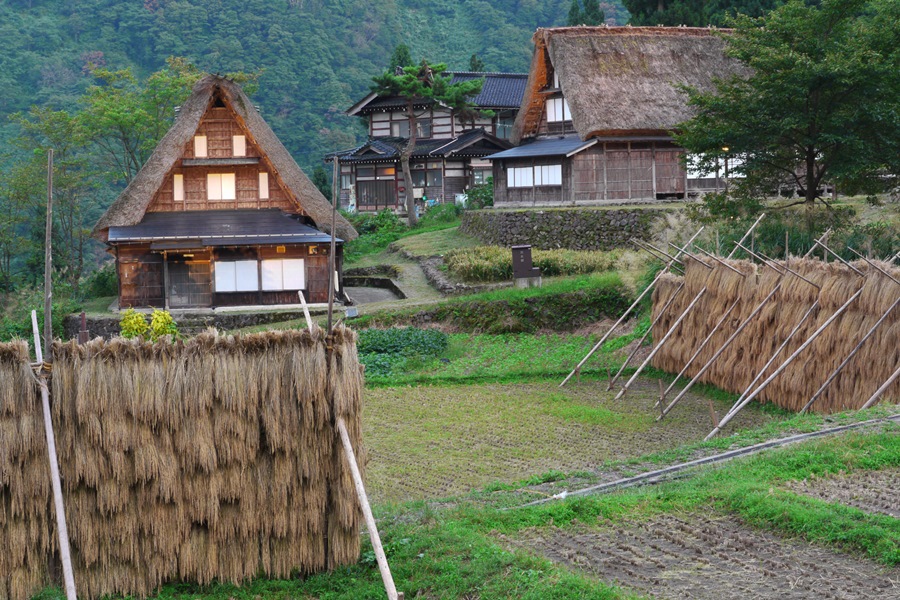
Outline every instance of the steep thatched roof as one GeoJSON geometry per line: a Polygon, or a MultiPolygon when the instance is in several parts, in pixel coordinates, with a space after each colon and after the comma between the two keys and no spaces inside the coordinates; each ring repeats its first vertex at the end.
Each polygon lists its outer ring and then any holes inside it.
{"type": "MultiPolygon", "coordinates": [[[[133,226],[142,220],[157,191],[181,155],[186,144],[192,139],[206,111],[218,96],[234,111],[240,124],[244,127],[273,167],[275,178],[281,182],[296,204],[310,216],[320,230],[331,233],[331,205],[303,172],[239,86],[230,80],[219,76],[207,75],[198,81],[187,101],[183,104],[173,125],[157,146],[149,160],[96,224],[93,231],[95,237],[104,241],[110,226],[133,226]]],[[[349,222],[338,214],[336,218],[336,235],[346,241],[354,239],[359,235],[349,222]]]]}
{"type": "Polygon", "coordinates": [[[741,64],[724,54],[725,42],[715,29],[678,27],[567,27],[537,30],[533,38],[535,49],[525,94],[512,139],[513,143],[535,134],[540,124],[545,98],[552,87],[554,70],[570,109],[574,127],[583,139],[598,136],[665,133],[691,116],[686,97],[676,86],[683,84],[710,90],[713,80],[742,72],[741,64]]]}

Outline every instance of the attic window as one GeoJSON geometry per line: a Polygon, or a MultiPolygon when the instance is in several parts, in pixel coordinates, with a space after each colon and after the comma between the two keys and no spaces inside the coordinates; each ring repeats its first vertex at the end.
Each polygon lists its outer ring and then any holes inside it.
{"type": "Polygon", "coordinates": [[[269,178],[267,172],[261,172],[258,174],[259,192],[259,199],[267,199],[270,197],[269,192],[269,178]]]}
{"type": "Polygon", "coordinates": [[[236,200],[236,178],[234,173],[212,174],[207,174],[207,198],[210,200],[236,200]]]}
{"type": "Polygon", "coordinates": [[[571,121],[572,118],[567,101],[561,97],[557,98],[548,99],[546,103],[547,117],[547,122],[556,122],[571,121]]]}
{"type": "Polygon", "coordinates": [[[174,174],[173,179],[173,185],[174,201],[184,201],[185,198],[184,193],[184,180],[182,174],[174,174]]]}
{"type": "Polygon", "coordinates": [[[196,135],[194,138],[194,154],[195,158],[204,158],[208,157],[208,153],[207,136],[203,135],[196,135]]]}
{"type": "Polygon", "coordinates": [[[216,96],[215,100],[213,104],[213,108],[225,108],[225,104],[221,96],[216,96]]]}
{"type": "Polygon", "coordinates": [[[232,143],[233,155],[235,157],[246,157],[246,139],[244,135],[234,135],[232,137],[233,145],[232,143]]]}

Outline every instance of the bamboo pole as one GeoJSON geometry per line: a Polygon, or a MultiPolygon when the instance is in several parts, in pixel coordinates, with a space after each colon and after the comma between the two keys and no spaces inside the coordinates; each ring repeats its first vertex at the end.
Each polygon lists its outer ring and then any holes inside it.
{"type": "Polygon", "coordinates": [[[333,161],[332,200],[331,231],[329,262],[328,311],[327,316],[327,331],[330,336],[332,332],[332,325],[335,290],[334,274],[336,269],[336,259],[335,255],[336,247],[336,234],[335,230],[336,218],[336,212],[339,168],[338,156],[334,156],[333,161]]]}
{"type": "Polygon", "coordinates": [[[372,511],[370,506],[350,439],[343,418],[338,418],[336,425],[342,444],[347,462],[350,468],[361,509],[363,513],[372,543],[378,566],[389,600],[402,600],[402,595],[397,592],[380,538],[372,511]]]}
{"type": "Polygon", "coordinates": [[[304,295],[302,290],[299,290],[298,293],[301,303],[304,314],[305,320],[309,331],[311,332],[313,328],[313,324],[307,303],[306,303],[304,295]]]}
{"type": "Polygon", "coordinates": [[[858,352],[869,338],[870,338],[889,315],[900,303],[900,296],[887,310],[865,335],[851,352],[827,379],[801,410],[800,414],[805,413],[822,394],[824,391],[858,352]]]}
{"type": "Polygon", "coordinates": [[[848,250],[852,252],[857,256],[863,260],[873,268],[877,270],[896,284],[900,285],[900,281],[893,277],[891,274],[880,267],[875,263],[868,258],[864,256],[851,247],[848,246],[848,250]]]}
{"type": "MultiPolygon", "coordinates": [[[[562,387],[571,379],[610,336],[615,329],[619,327],[624,321],[639,304],[644,297],[651,291],[662,276],[666,273],[673,263],[670,261],[656,276],[654,279],[610,329],[601,338],[588,353],[559,385],[558,387],[562,387]]],[[[705,229],[702,226],[688,241],[683,248],[687,248],[700,234],[705,229]]]]}
{"type": "Polygon", "coordinates": [[[784,281],[780,281],[773,289],[755,308],[753,312],[744,320],[720,348],[688,383],[666,408],[662,412],[656,419],[661,420],[688,392],[700,379],[716,360],[740,334],[759,313],[764,307],[773,297],[781,287],[784,281]]]}
{"type": "Polygon", "coordinates": [[[740,297],[733,302],[700,345],[668,387],[661,393],[660,404],[664,401],[669,392],[673,389],[679,380],[684,374],[722,325],[740,301],[740,297]]]}
{"type": "Polygon", "coordinates": [[[682,282],[669,299],[660,311],[656,318],[652,322],[650,326],[621,366],[614,377],[610,378],[608,382],[607,391],[611,390],[616,382],[630,363],[633,358],[643,345],[645,341],[650,335],[653,328],[665,314],[670,306],[684,287],[684,282],[682,282]]]}
{"type": "MultiPolygon", "coordinates": [[[[747,239],[751,235],[762,220],[766,215],[766,213],[761,213],[759,217],[749,229],[738,243],[739,244],[743,244],[747,239]]],[[[727,257],[729,259],[733,258],[734,255],[737,250],[737,246],[734,247],[727,257]]]]}
{"type": "Polygon", "coordinates": [[[47,196],[45,238],[45,262],[44,285],[44,347],[50,350],[53,338],[52,327],[52,236],[53,214],[53,160],[54,152],[52,148],[48,150],[47,181],[47,196]]]}
{"type": "Polygon", "coordinates": [[[884,393],[900,376],[900,366],[878,389],[860,409],[861,411],[869,408],[878,402],[884,393]]]}
{"type": "Polygon", "coordinates": [[[862,294],[863,289],[862,287],[848,300],[821,326],[770,376],[758,387],[743,400],[741,404],[722,419],[719,425],[710,434],[706,436],[705,440],[709,440],[716,434],[735,416],[748,404],[755,398],[799,356],[816,338],[862,294]]]}
{"type": "Polygon", "coordinates": [[[708,289],[704,288],[698,293],[672,326],[663,338],[650,353],[645,360],[619,392],[615,398],[617,400],[623,396],[642,371],[671,336],[683,320],[705,293],[708,289]]]}
{"type": "Polygon", "coordinates": [[[46,373],[42,370],[43,358],[37,321],[36,311],[32,310],[32,322],[37,362],[41,365],[41,370],[37,379],[41,393],[44,425],[48,455],[60,553],[60,559],[62,564],[66,596],[67,600],[77,600],[66,521],[57,453],[49,400],[49,392],[46,373]]]}

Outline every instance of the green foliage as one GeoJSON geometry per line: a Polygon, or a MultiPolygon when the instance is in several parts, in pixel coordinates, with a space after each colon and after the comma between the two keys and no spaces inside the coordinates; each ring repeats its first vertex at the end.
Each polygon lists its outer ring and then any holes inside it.
{"type": "Polygon", "coordinates": [[[127,338],[131,338],[140,337],[146,335],[150,328],[145,315],[136,311],[132,308],[128,308],[123,314],[120,320],[120,336],[127,338]]]}
{"type": "Polygon", "coordinates": [[[485,183],[479,185],[475,185],[466,192],[467,199],[466,204],[466,208],[476,210],[491,206],[493,206],[494,195],[493,192],[493,177],[489,177],[485,183]]]}
{"type": "MultiPolygon", "coordinates": [[[[824,0],[809,7],[801,0],[792,0],[763,17],[738,16],[729,21],[736,31],[726,36],[727,52],[747,68],[747,74],[717,81],[713,92],[686,89],[697,116],[680,125],[676,139],[696,157],[694,166],[711,173],[718,161],[734,156],[744,160],[731,166],[736,178],[731,181],[728,195],[751,204],[783,188],[798,189],[807,205],[821,198],[825,184],[834,184],[843,193],[873,193],[891,188],[900,169],[900,80],[896,75],[900,68],[900,30],[895,25],[900,15],[898,3],[880,0],[824,0]]],[[[742,208],[719,204],[723,208],[747,212],[742,208]]]]}
{"type": "Polygon", "coordinates": [[[91,273],[86,279],[81,288],[85,298],[100,298],[118,295],[118,280],[116,270],[115,263],[108,263],[91,273]]]}
{"type": "Polygon", "coordinates": [[[420,219],[417,228],[420,229],[427,228],[434,225],[443,224],[458,223],[461,214],[463,210],[461,206],[459,206],[454,203],[446,203],[433,206],[429,208],[420,219]]]}
{"type": "Polygon", "coordinates": [[[407,328],[367,329],[360,332],[357,346],[361,362],[366,366],[366,373],[369,378],[381,378],[390,376],[394,372],[405,371],[408,363],[412,360],[419,360],[436,357],[446,350],[448,343],[448,335],[436,329],[421,329],[406,327],[407,328]]]}
{"type": "Polygon", "coordinates": [[[583,7],[579,4],[579,0],[572,0],[567,17],[566,25],[571,26],[583,25],[594,26],[605,24],[605,13],[601,10],[599,0],[582,0],[583,7]]]}
{"type": "Polygon", "coordinates": [[[312,182],[315,186],[329,202],[332,200],[332,186],[328,174],[322,165],[317,165],[313,172],[311,179],[312,182]]]}
{"type": "Polygon", "coordinates": [[[154,309],[152,313],[149,328],[150,340],[155,341],[165,336],[177,337],[179,333],[176,323],[170,313],[162,310],[154,309]]]}
{"type": "Polygon", "coordinates": [[[469,60],[468,70],[471,72],[482,72],[486,71],[484,62],[475,54],[472,54],[469,60]]]}
{"type": "Polygon", "coordinates": [[[758,17],[783,4],[784,0],[659,0],[622,0],[631,15],[629,23],[633,25],[656,26],[654,25],[704,27],[709,25],[720,26],[726,25],[728,16],[737,13],[758,17]]]}
{"type": "MultiPolygon", "coordinates": [[[[496,246],[482,246],[474,248],[453,249],[445,254],[444,261],[450,273],[465,280],[486,282],[509,280],[513,277],[512,254],[510,249],[496,246]]],[[[613,270],[619,254],[615,252],[558,250],[534,250],[532,256],[534,266],[541,269],[541,274],[545,276],[575,275],[613,270]]]]}
{"type": "Polygon", "coordinates": [[[409,47],[405,44],[401,43],[395,47],[391,55],[388,69],[390,72],[394,72],[399,68],[404,68],[413,65],[413,61],[409,47]]]}

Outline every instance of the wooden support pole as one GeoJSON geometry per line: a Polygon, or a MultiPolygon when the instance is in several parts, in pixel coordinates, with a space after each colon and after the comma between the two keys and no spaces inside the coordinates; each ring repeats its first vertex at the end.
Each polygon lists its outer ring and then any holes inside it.
{"type": "MultiPolygon", "coordinates": [[[[761,213],[757,220],[754,223],[747,231],[738,243],[742,245],[753,232],[762,220],[766,215],[765,213],[761,213]]],[[[736,245],[732,250],[727,257],[728,259],[732,259],[738,248],[736,245]]]]}
{"type": "MultiPolygon", "coordinates": [[[[670,261],[656,276],[654,279],[610,329],[604,335],[578,364],[566,378],[560,383],[559,387],[563,387],[574,375],[576,370],[580,369],[611,335],[614,330],[618,328],[638,305],[645,296],[651,291],[662,276],[666,273],[673,263],[670,261]]],[[[702,226],[689,240],[684,248],[688,247],[704,229],[702,226]]],[[[676,256],[680,255],[680,251],[676,256]]]]}
{"type": "Polygon", "coordinates": [[[737,328],[721,347],[689,382],[669,405],[664,409],[662,413],[656,420],[659,420],[670,412],[672,409],[700,379],[716,360],[740,334],[759,313],[768,302],[773,298],[777,291],[781,288],[782,282],[779,282],[767,296],[756,306],[754,310],[737,328]]]}
{"type": "Polygon", "coordinates": [[[303,311],[307,326],[309,331],[312,332],[313,326],[312,320],[310,314],[309,309],[304,297],[303,290],[299,290],[298,292],[303,311]]]}
{"type": "MultiPolygon", "coordinates": [[[[42,398],[42,408],[52,487],[60,553],[60,559],[62,564],[66,596],[67,600],[77,600],[76,588],[74,579],[66,520],[55,440],[50,409],[49,396],[46,373],[41,370],[38,377],[38,382],[42,398]]],[[[32,311],[32,322],[37,362],[42,365],[43,359],[37,322],[36,311],[32,311]]]]}
{"type": "Polygon", "coordinates": [[[850,353],[826,380],[801,410],[800,414],[807,412],[823,393],[824,391],[858,352],[869,338],[874,334],[888,316],[900,303],[900,297],[895,301],[865,335],[850,353]]]}
{"type": "Polygon", "coordinates": [[[782,364],[779,368],[751,393],[747,395],[741,403],[727,415],[721,421],[705,439],[708,440],[718,433],[722,428],[748,404],[754,399],[800,355],[814,340],[862,294],[863,289],[861,288],[849,299],[821,326],[786,360],[782,364]]]}
{"type": "MultiPolygon", "coordinates": [[[[339,174],[339,165],[338,158],[336,155],[333,159],[332,203],[331,228],[330,250],[328,263],[329,267],[329,274],[333,274],[336,269],[336,234],[335,230],[336,220],[336,210],[339,194],[337,182],[339,174]]],[[[329,275],[328,300],[327,325],[328,335],[331,335],[332,329],[333,309],[335,292],[335,286],[334,275],[329,275]]]]}
{"type": "Polygon", "coordinates": [[[390,570],[364,486],[346,426],[343,418],[338,418],[336,424],[338,432],[351,473],[361,508],[373,547],[379,569],[389,600],[402,600],[402,596],[398,594],[390,570]]]}
{"type": "Polygon", "coordinates": [[[878,402],[884,393],[900,376],[900,366],[878,389],[860,409],[861,411],[869,408],[878,402]]]}
{"type": "Polygon", "coordinates": [[[650,326],[621,366],[613,378],[608,381],[607,391],[611,390],[631,361],[643,345],[647,338],[651,335],[653,327],[659,322],[666,313],[671,305],[685,286],[683,281],[669,299],[660,311],[656,318],[652,321],[650,326]]]}
{"type": "Polygon", "coordinates": [[[53,218],[53,161],[54,153],[53,149],[48,149],[47,179],[47,199],[45,233],[45,262],[44,285],[44,346],[49,353],[53,339],[52,324],[52,240],[53,218]]]}
{"type": "Polygon", "coordinates": [[[648,356],[617,395],[615,399],[617,400],[623,396],[642,371],[650,362],[653,358],[677,329],[683,320],[690,312],[706,292],[706,287],[698,293],[672,326],[666,334],[658,343],[648,356]]]}
{"type": "Polygon", "coordinates": [[[663,402],[668,394],[675,386],[679,380],[684,374],[722,325],[727,319],[740,301],[738,297],[729,307],[707,336],[701,343],[697,349],[665,391],[661,392],[660,402],[663,402]]]}

